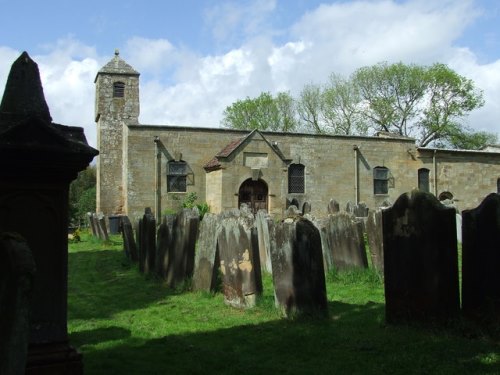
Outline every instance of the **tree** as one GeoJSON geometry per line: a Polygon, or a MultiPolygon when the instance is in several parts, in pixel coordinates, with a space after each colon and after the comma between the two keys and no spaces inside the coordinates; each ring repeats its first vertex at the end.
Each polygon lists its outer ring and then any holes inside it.
{"type": "Polygon", "coordinates": [[[69,215],[70,221],[78,225],[85,220],[87,212],[94,212],[96,205],[96,167],[91,166],[80,172],[75,180],[71,182],[69,189],[69,215]]]}
{"type": "Polygon", "coordinates": [[[298,113],[303,123],[304,128],[308,131],[314,133],[321,134],[325,132],[323,127],[320,122],[323,105],[320,86],[315,84],[306,84],[300,94],[299,102],[297,107],[298,113]]]}
{"type": "Polygon", "coordinates": [[[244,100],[239,100],[226,108],[223,114],[222,126],[235,129],[253,129],[277,131],[294,131],[297,125],[295,117],[294,101],[289,93],[279,92],[275,98],[268,92],[263,92],[258,97],[253,99],[248,97],[244,100]]]}

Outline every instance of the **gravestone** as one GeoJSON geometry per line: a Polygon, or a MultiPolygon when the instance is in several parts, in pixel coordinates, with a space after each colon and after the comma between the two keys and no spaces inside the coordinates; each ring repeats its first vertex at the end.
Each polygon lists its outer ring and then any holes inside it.
{"type": "Polygon", "coordinates": [[[297,198],[292,198],[291,200],[289,199],[286,200],[286,208],[289,209],[287,208],[293,205],[298,208],[300,206],[298,201],[297,198]]]}
{"type": "Polygon", "coordinates": [[[88,212],[87,215],[88,220],[89,224],[89,226],[91,229],[91,233],[93,237],[98,237],[98,235],[94,220],[94,213],[88,212]]]}
{"type": "Polygon", "coordinates": [[[285,218],[289,219],[287,218],[293,219],[297,217],[302,215],[302,212],[294,205],[290,205],[285,212],[285,218]]]}
{"type": "Polygon", "coordinates": [[[493,193],[486,197],[477,208],[463,211],[462,216],[463,223],[462,244],[462,308],[464,313],[470,317],[476,318],[481,321],[489,321],[500,322],[500,195],[493,193]]]}
{"type": "Polygon", "coordinates": [[[169,249],[172,245],[173,237],[173,228],[176,221],[176,214],[168,214],[163,216],[162,221],[158,228],[156,238],[156,252],[155,269],[155,273],[161,278],[165,279],[168,262],[169,249]]]}
{"type": "Polygon", "coordinates": [[[255,305],[257,295],[261,294],[262,290],[261,267],[258,252],[258,246],[257,231],[254,225],[254,220],[252,215],[248,215],[237,209],[232,210],[221,213],[221,230],[218,236],[218,246],[220,258],[220,266],[222,277],[223,290],[225,303],[238,308],[247,308],[255,305]]]}
{"type": "Polygon", "coordinates": [[[334,268],[338,270],[354,267],[367,268],[368,264],[363,234],[363,223],[355,219],[352,215],[345,212],[340,212],[331,216],[330,214],[324,222],[326,242],[327,248],[324,250],[330,252],[334,268]]]}
{"type": "Polygon", "coordinates": [[[271,216],[264,210],[259,210],[255,217],[255,225],[257,229],[259,249],[260,262],[262,269],[269,273],[272,273],[270,250],[270,232],[269,227],[273,224],[271,216]]]}
{"type": "Polygon", "coordinates": [[[154,216],[149,208],[145,208],[145,213],[140,221],[139,227],[140,235],[139,268],[140,271],[146,274],[155,271],[156,249],[156,221],[154,216]]]}
{"type": "Polygon", "coordinates": [[[203,219],[200,223],[197,250],[195,256],[195,263],[193,277],[193,290],[211,292],[215,291],[217,287],[217,280],[220,264],[220,259],[217,247],[217,238],[221,228],[220,219],[218,215],[212,213],[208,213],[204,215],[203,219]]]}
{"type": "Polygon", "coordinates": [[[369,210],[365,202],[359,202],[358,204],[353,206],[353,213],[355,217],[366,218],[368,215],[369,210]]]}
{"type": "Polygon", "coordinates": [[[381,208],[376,210],[372,210],[368,213],[368,217],[365,225],[369,248],[372,265],[375,269],[379,271],[383,274],[384,269],[383,246],[382,214],[381,208]]]}
{"type": "Polygon", "coordinates": [[[82,356],[69,345],[67,331],[67,262],[68,194],[70,182],[76,178],[79,171],[84,170],[98,152],[87,144],[82,128],[54,124],[44,97],[38,67],[25,51],[13,64],[5,88],[4,96],[0,105],[0,169],[2,173],[0,180],[0,232],[17,232],[24,238],[32,252],[37,269],[31,303],[30,334],[26,373],[31,374],[42,370],[60,374],[82,374],[82,356]]]}
{"type": "Polygon", "coordinates": [[[327,309],[326,289],[320,233],[313,223],[303,218],[298,218],[292,222],[283,222],[275,224],[271,252],[272,260],[273,280],[275,291],[275,298],[276,306],[280,308],[285,315],[290,316],[307,313],[324,313],[327,309]]]}
{"type": "Polygon", "coordinates": [[[311,204],[307,201],[303,203],[302,208],[302,213],[303,215],[308,214],[312,213],[311,212],[311,204]]]}
{"type": "Polygon", "coordinates": [[[329,202],[327,209],[327,213],[330,214],[334,214],[340,212],[340,206],[338,202],[334,199],[331,199],[329,202]]]}
{"type": "Polygon", "coordinates": [[[198,236],[199,218],[199,212],[196,207],[192,209],[185,208],[177,214],[176,220],[174,221],[172,231],[172,241],[170,246],[168,246],[165,274],[165,278],[167,283],[170,287],[174,287],[184,281],[193,276],[196,241],[198,236]]]}
{"type": "Polygon", "coordinates": [[[127,258],[134,262],[138,262],[138,253],[134,236],[132,224],[127,216],[123,216],[121,219],[121,228],[124,250],[124,252],[127,258]]]}
{"type": "Polygon", "coordinates": [[[23,375],[25,371],[28,348],[30,326],[29,322],[30,308],[30,298],[33,288],[33,281],[36,267],[31,252],[24,239],[12,233],[0,233],[0,352],[0,375],[23,375]]]}
{"type": "Polygon", "coordinates": [[[346,212],[350,214],[352,214],[354,215],[355,204],[353,202],[349,201],[347,201],[345,211],[346,212]]]}
{"type": "Polygon", "coordinates": [[[457,316],[459,309],[458,265],[455,220],[455,209],[443,206],[432,194],[414,190],[411,194],[404,194],[399,197],[392,207],[382,211],[386,313],[387,323],[425,321],[444,321],[457,316]]]}
{"type": "Polygon", "coordinates": [[[100,240],[109,241],[109,237],[107,228],[105,215],[101,212],[97,213],[96,217],[97,221],[97,228],[99,235],[100,240]]]}

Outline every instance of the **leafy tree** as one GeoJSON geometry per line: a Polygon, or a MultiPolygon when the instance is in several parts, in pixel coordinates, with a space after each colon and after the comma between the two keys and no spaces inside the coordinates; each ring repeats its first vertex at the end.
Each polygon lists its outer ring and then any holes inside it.
{"type": "Polygon", "coordinates": [[[224,112],[222,123],[224,127],[239,129],[253,129],[279,131],[285,131],[287,132],[295,130],[297,123],[294,114],[294,101],[290,94],[281,92],[275,98],[268,92],[263,92],[256,98],[247,98],[243,100],[239,100],[226,108],[224,112]]]}
{"type": "Polygon", "coordinates": [[[307,84],[301,91],[297,109],[304,128],[310,132],[320,134],[325,133],[324,128],[320,122],[323,105],[323,103],[320,86],[315,84],[307,84]]]}
{"type": "Polygon", "coordinates": [[[86,212],[95,212],[96,202],[96,168],[92,166],[80,172],[75,180],[70,184],[69,191],[69,217],[70,221],[77,225],[86,219],[86,212]]]}

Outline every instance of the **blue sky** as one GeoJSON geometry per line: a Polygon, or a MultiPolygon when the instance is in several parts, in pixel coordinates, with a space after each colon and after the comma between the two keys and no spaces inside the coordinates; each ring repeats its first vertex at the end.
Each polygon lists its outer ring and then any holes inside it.
{"type": "Polygon", "coordinates": [[[398,0],[332,1],[300,0],[269,0],[219,1],[212,0],[152,1],[145,0],[25,1],[0,0],[0,22],[3,30],[0,34],[0,88],[4,86],[11,63],[25,49],[39,64],[46,97],[55,122],[84,127],[90,143],[95,145],[95,125],[93,121],[94,79],[97,70],[112,58],[115,48],[119,48],[121,56],[141,73],[141,124],[170,124],[217,127],[225,107],[238,99],[255,96],[264,91],[289,91],[296,95],[307,82],[324,83],[332,72],[345,75],[362,66],[375,64],[381,61],[427,64],[442,62],[474,81],[484,92],[486,105],[467,118],[467,124],[476,129],[499,133],[500,99],[500,2],[493,0],[398,0]]]}

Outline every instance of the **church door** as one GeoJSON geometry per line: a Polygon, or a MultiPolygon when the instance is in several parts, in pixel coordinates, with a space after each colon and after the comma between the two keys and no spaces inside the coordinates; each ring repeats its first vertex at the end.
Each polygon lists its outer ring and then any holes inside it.
{"type": "Polygon", "coordinates": [[[255,214],[260,209],[268,210],[268,189],[267,185],[263,180],[259,180],[255,181],[251,179],[247,179],[249,180],[244,181],[240,187],[239,191],[238,208],[243,203],[247,204],[251,210],[255,214]]]}

